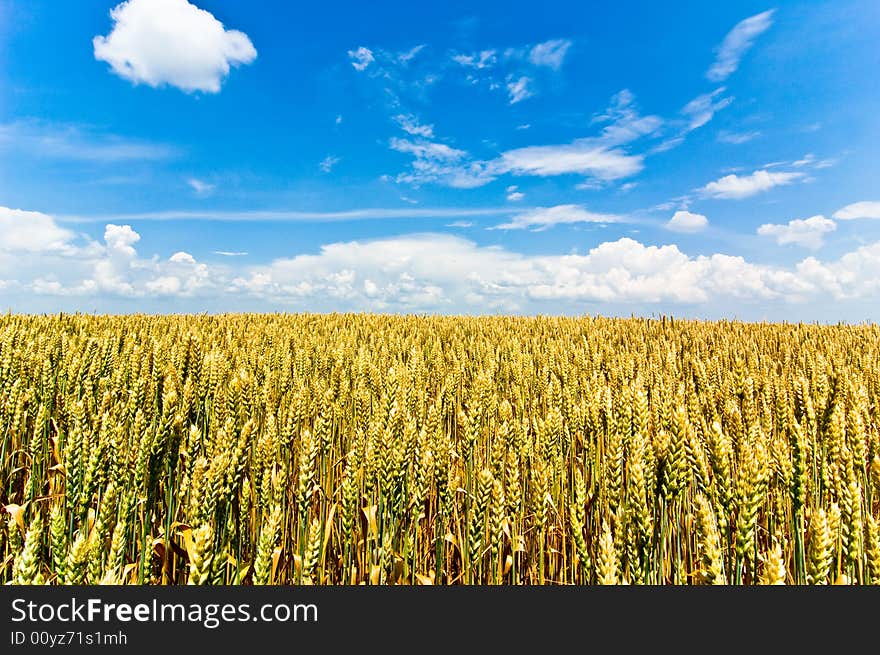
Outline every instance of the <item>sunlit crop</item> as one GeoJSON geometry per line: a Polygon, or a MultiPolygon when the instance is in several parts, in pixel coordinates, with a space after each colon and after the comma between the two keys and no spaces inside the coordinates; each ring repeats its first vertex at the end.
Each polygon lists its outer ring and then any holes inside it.
{"type": "Polygon", "coordinates": [[[6,316],[0,319],[0,501],[6,510],[0,531],[0,581],[27,584],[855,584],[880,583],[880,327],[632,319],[381,316],[377,315],[65,316],[6,316]]]}

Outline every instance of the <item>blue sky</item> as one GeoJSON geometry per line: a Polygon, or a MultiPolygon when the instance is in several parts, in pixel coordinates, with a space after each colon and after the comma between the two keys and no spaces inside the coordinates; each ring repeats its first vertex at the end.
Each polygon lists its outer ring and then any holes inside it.
{"type": "Polygon", "coordinates": [[[246,3],[216,0],[49,1],[0,0],[0,306],[17,311],[361,311],[468,313],[657,314],[759,320],[876,321],[880,307],[880,128],[880,6],[872,0],[707,3],[589,2],[377,3],[246,3]]]}

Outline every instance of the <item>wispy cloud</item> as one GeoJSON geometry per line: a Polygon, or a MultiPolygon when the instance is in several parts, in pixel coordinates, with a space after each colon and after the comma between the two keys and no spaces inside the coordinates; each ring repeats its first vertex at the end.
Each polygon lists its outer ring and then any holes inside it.
{"type": "Polygon", "coordinates": [[[17,154],[28,157],[37,156],[54,159],[101,163],[113,163],[129,161],[160,160],[172,158],[179,152],[169,145],[151,143],[100,132],[88,127],[31,120],[0,124],[0,150],[14,150],[17,154]]]}
{"type": "Polygon", "coordinates": [[[73,223],[98,223],[132,221],[164,221],[189,220],[231,222],[255,222],[259,221],[272,222],[333,222],[369,220],[433,218],[463,218],[489,216],[510,215],[512,209],[508,207],[434,207],[370,208],[330,211],[268,210],[193,210],[187,209],[129,213],[122,212],[98,214],[58,215],[54,217],[58,222],[73,223]]]}
{"type": "Polygon", "coordinates": [[[791,162],[791,166],[796,167],[806,167],[818,169],[828,168],[833,166],[838,162],[833,158],[819,159],[812,153],[808,153],[802,158],[791,162]]]}
{"type": "Polygon", "coordinates": [[[533,46],[529,52],[529,61],[536,66],[543,66],[548,67],[554,70],[558,70],[562,65],[572,43],[569,39],[553,39],[533,46]]]}
{"type": "Polygon", "coordinates": [[[722,143],[737,145],[740,145],[751,141],[757,138],[762,134],[758,131],[738,132],[734,132],[720,131],[717,136],[717,140],[722,143]]]}
{"type": "Polygon", "coordinates": [[[198,196],[205,196],[210,195],[215,189],[217,185],[203,181],[196,178],[187,178],[187,183],[198,196]]]}
{"type": "Polygon", "coordinates": [[[733,101],[732,97],[717,98],[725,92],[725,87],[721,87],[709,93],[698,96],[686,104],[682,110],[682,112],[688,119],[687,131],[691,131],[703,126],[711,120],[717,112],[730,105],[733,101]]]}
{"type": "Polygon", "coordinates": [[[330,155],[327,155],[319,164],[319,168],[325,173],[331,172],[334,166],[341,161],[341,158],[330,155]]]}
{"type": "Polygon", "coordinates": [[[610,214],[605,214],[592,212],[579,205],[568,204],[549,207],[540,207],[517,214],[508,222],[497,225],[491,229],[510,230],[525,229],[529,228],[535,231],[542,231],[561,224],[586,223],[614,223],[623,220],[621,216],[610,214]]]}
{"type": "Polygon", "coordinates": [[[520,76],[519,78],[509,80],[506,87],[508,92],[510,104],[515,104],[533,96],[534,92],[529,87],[531,80],[528,76],[520,76]]]}
{"type": "Polygon", "coordinates": [[[390,147],[394,150],[412,155],[414,159],[411,170],[396,176],[396,181],[410,184],[437,183],[457,188],[471,188],[484,185],[505,174],[544,177],[572,174],[588,175],[587,185],[598,186],[610,181],[631,176],[642,170],[644,155],[631,153],[626,149],[629,144],[656,133],[663,122],[658,116],[642,116],[637,109],[633,95],[626,89],[612,97],[611,105],[592,122],[603,125],[597,136],[581,138],[566,144],[529,146],[503,151],[497,158],[486,160],[474,160],[468,152],[426,139],[390,139],[390,147]]]}
{"type": "Polygon", "coordinates": [[[754,40],[771,26],[775,10],[768,10],[740,21],[726,36],[717,50],[715,61],[706,73],[706,77],[711,81],[716,82],[722,81],[731,75],[738,67],[742,57],[748,49],[752,47],[754,40]]]}
{"type": "Polygon", "coordinates": [[[220,250],[218,251],[212,251],[212,255],[213,254],[225,257],[240,257],[247,256],[249,253],[245,251],[224,251],[220,250]]]}
{"type": "Polygon", "coordinates": [[[478,69],[485,69],[493,67],[497,62],[497,55],[496,50],[492,49],[482,50],[482,51],[470,54],[456,54],[452,56],[452,60],[463,67],[478,69]]]}
{"type": "Polygon", "coordinates": [[[403,131],[411,135],[427,138],[434,138],[433,127],[431,124],[427,125],[421,124],[417,118],[410,114],[399,114],[393,118],[399,125],[403,131]]]}
{"type": "Polygon", "coordinates": [[[426,46],[426,44],[420,44],[413,47],[408,50],[401,52],[397,54],[397,60],[402,63],[406,64],[413,60],[426,46]]]}
{"type": "Polygon", "coordinates": [[[643,156],[627,152],[623,147],[641,138],[654,133],[663,123],[658,116],[641,116],[635,106],[634,96],[626,89],[612,97],[612,103],[606,111],[595,118],[594,122],[606,124],[598,136],[578,139],[568,144],[523,147],[502,153],[498,169],[521,175],[550,176],[577,173],[606,181],[631,176],[643,169],[643,156]]]}

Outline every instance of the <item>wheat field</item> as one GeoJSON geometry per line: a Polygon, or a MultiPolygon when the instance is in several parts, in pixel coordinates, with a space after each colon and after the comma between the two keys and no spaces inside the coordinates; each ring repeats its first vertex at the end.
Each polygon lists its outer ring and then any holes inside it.
{"type": "Polygon", "coordinates": [[[5,316],[0,319],[0,502],[5,508],[0,535],[0,581],[16,584],[511,584],[879,584],[880,575],[880,328],[868,325],[759,324],[652,319],[461,317],[278,314],[201,316],[5,316]]]}

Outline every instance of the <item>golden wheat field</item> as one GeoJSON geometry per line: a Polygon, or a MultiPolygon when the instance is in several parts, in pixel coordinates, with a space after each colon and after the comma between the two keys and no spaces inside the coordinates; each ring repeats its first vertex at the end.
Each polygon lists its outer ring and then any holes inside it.
{"type": "Polygon", "coordinates": [[[875,326],[833,326],[646,319],[288,315],[4,317],[0,318],[0,471],[5,512],[0,540],[0,580],[16,584],[445,584],[880,584],[880,329],[875,326]]]}

